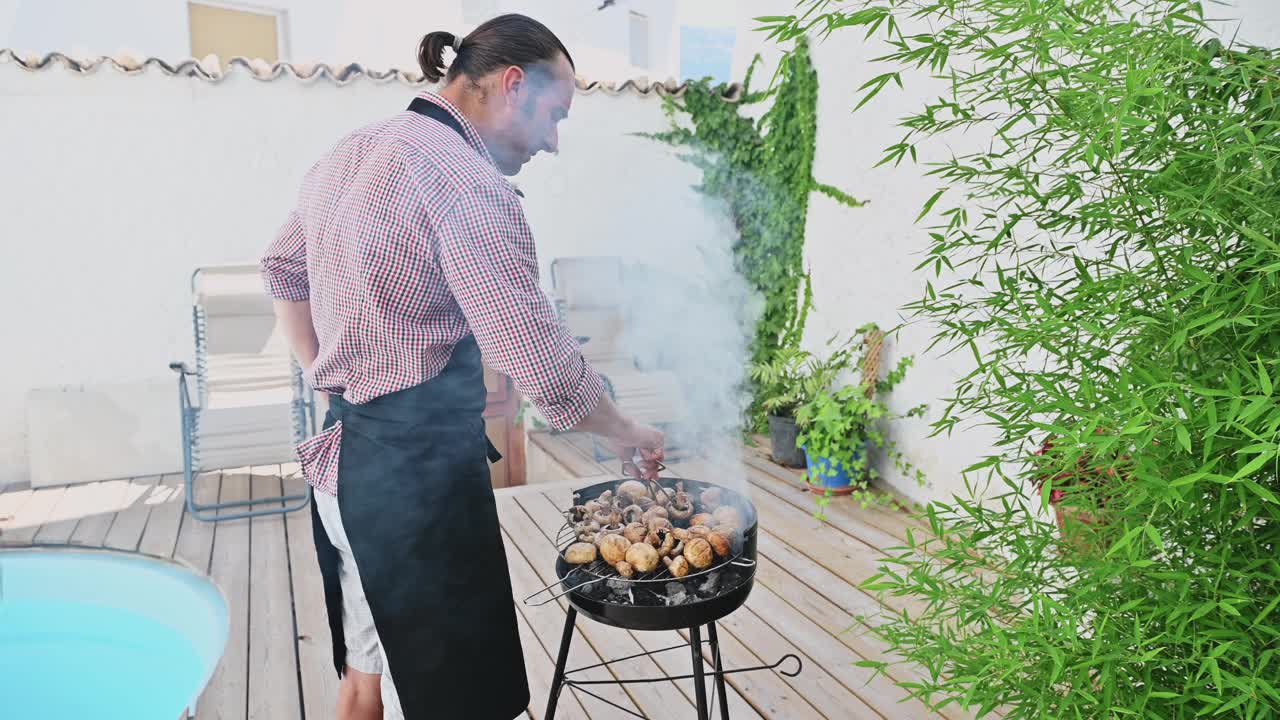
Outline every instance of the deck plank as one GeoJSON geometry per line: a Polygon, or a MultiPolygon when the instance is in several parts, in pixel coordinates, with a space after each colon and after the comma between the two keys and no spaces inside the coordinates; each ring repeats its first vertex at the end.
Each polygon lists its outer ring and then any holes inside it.
{"type": "Polygon", "coordinates": [[[121,502],[122,509],[117,514],[104,541],[104,546],[114,549],[130,551],[136,551],[140,542],[152,508],[145,501],[160,479],[158,475],[131,480],[127,485],[121,502]]]}
{"type": "MultiPolygon", "coordinates": [[[[927,523],[915,516],[916,503],[896,488],[881,481],[875,481],[872,486],[873,491],[892,497],[901,508],[895,508],[887,505],[869,504],[866,508],[862,508],[860,503],[848,501],[842,503],[866,510],[881,517],[876,525],[887,532],[905,539],[905,530],[909,527],[927,529],[927,523]]],[[[770,456],[766,437],[764,444],[756,447],[744,447],[742,452],[755,462],[749,462],[746,456],[742,459],[757,470],[772,475],[789,485],[801,488],[806,485],[806,471],[802,469],[785,468],[773,462],[770,456]]]]}
{"type": "MultiPolygon", "coordinates": [[[[546,539],[547,547],[551,547],[561,519],[559,508],[567,504],[570,491],[568,487],[550,489],[538,498],[522,496],[521,503],[546,539]]],[[[686,639],[675,631],[630,631],[629,634],[638,647],[625,653],[649,652],[674,647],[683,643],[687,647],[686,639]]],[[[686,650],[669,650],[649,660],[657,668],[654,677],[661,676],[669,677],[692,674],[692,655],[686,650]]],[[[731,715],[735,718],[749,719],[759,717],[759,713],[744,700],[735,688],[730,687],[728,694],[731,715]]],[[[673,682],[693,707],[696,700],[695,685],[693,679],[683,679],[673,682]]]]}
{"type": "Polygon", "coordinates": [[[3,526],[4,534],[0,536],[0,540],[6,544],[29,545],[51,515],[66,491],[66,487],[49,487],[35,490],[25,503],[14,513],[12,518],[3,526]]]}
{"type": "Polygon", "coordinates": [[[608,470],[578,449],[566,436],[555,437],[547,436],[552,442],[542,443],[541,447],[557,462],[565,468],[568,477],[579,478],[587,478],[607,474],[608,470]]]}
{"type": "MultiPolygon", "coordinates": [[[[770,664],[790,653],[800,657],[803,663],[802,671],[796,678],[780,677],[826,718],[841,718],[878,720],[881,716],[856,693],[845,687],[818,662],[794,644],[790,637],[790,628],[786,626],[773,627],[776,618],[766,618],[745,608],[725,617],[720,624],[722,641],[727,632],[747,646],[760,664],[770,664]]],[[[792,667],[789,660],[784,668],[792,667]]]]}
{"type": "MultiPolygon", "coordinates": [[[[215,524],[199,520],[184,512],[182,515],[179,533],[173,556],[177,560],[187,564],[201,573],[208,575],[211,562],[215,524]]],[[[222,474],[216,470],[196,477],[194,485],[196,502],[204,504],[217,502],[220,495],[222,480],[222,474]]]]}
{"type": "Polygon", "coordinates": [[[82,517],[69,541],[71,544],[90,547],[101,547],[105,541],[108,532],[122,504],[121,500],[129,481],[125,480],[108,480],[92,483],[88,486],[93,497],[87,501],[90,506],[89,512],[82,517]]]}
{"type": "Polygon", "coordinates": [[[175,551],[184,508],[183,499],[182,477],[178,475],[166,475],[152,489],[144,501],[152,508],[137,551],[146,554],[161,557],[171,557],[175,551]]]}
{"type": "MultiPolygon", "coordinates": [[[[522,600],[548,583],[537,570],[538,556],[544,541],[530,531],[528,518],[515,499],[498,495],[497,502],[506,541],[509,568],[518,611],[524,614],[530,625],[548,645],[554,644],[557,653],[565,621],[566,603],[563,598],[537,606],[526,605],[522,600]]],[[[584,623],[579,622],[571,640],[568,669],[600,663],[605,659],[589,641],[584,631],[584,623]]],[[[620,686],[603,685],[592,688],[594,692],[620,705],[638,711],[635,703],[620,686]]],[[[607,717],[612,710],[606,705],[577,691],[572,691],[589,715],[607,717]]],[[[577,674],[585,680],[609,680],[614,678],[605,668],[601,667],[577,674]]]]}
{"type": "Polygon", "coordinates": [[[93,483],[68,486],[65,490],[33,538],[33,543],[43,545],[63,545],[68,544],[81,517],[92,513],[92,502],[97,489],[93,483]]]}
{"type": "MultiPolygon", "coordinates": [[[[245,720],[247,712],[247,685],[249,673],[248,661],[250,641],[249,630],[249,608],[251,548],[248,519],[218,521],[215,525],[210,575],[226,596],[229,614],[229,632],[225,651],[198,705],[198,719],[245,720]]],[[[250,495],[249,476],[246,468],[222,473],[220,502],[248,500],[250,495]]]]}
{"type": "MultiPolygon", "coordinates": [[[[762,716],[774,720],[794,720],[821,719],[822,715],[795,690],[784,682],[777,672],[760,670],[729,675],[726,680],[736,690],[741,693],[762,716]]],[[[722,659],[728,669],[750,667],[760,664],[760,660],[733,634],[721,631],[719,635],[722,659]]],[[[712,660],[709,649],[704,649],[704,667],[710,668],[712,660]]],[[[689,631],[681,631],[680,635],[687,641],[689,631]]],[[[772,658],[770,664],[778,658],[772,658]]]]}
{"type": "MultiPolygon", "coordinates": [[[[785,568],[777,564],[768,556],[775,545],[790,547],[774,540],[758,557],[757,581],[774,592],[860,657],[868,659],[893,660],[888,646],[869,631],[868,626],[830,600],[827,596],[843,594],[840,586],[859,592],[842,579],[826,571],[802,556],[787,561],[785,568]],[[814,585],[812,578],[820,578],[814,585]]],[[[912,682],[925,677],[918,669],[895,664],[886,669],[889,677],[898,682],[912,682]]],[[[884,697],[901,698],[906,692],[880,677],[869,686],[884,697]]],[[[969,720],[973,715],[953,706],[949,706],[938,713],[949,720],[969,720]]],[[[862,595],[872,606],[861,612],[875,613],[880,606],[867,596],[862,595]]],[[[930,710],[912,702],[919,717],[927,717],[930,710]]]]}
{"type": "MultiPolygon", "coordinates": [[[[523,599],[545,586],[519,549],[517,540],[504,527],[504,547],[512,580],[513,596],[518,612],[537,635],[549,656],[557,655],[566,615],[564,607],[555,601],[535,606],[524,605],[523,599]]],[[[571,639],[569,659],[577,666],[590,665],[603,661],[594,649],[588,644],[580,631],[575,631],[571,639]]],[[[572,689],[566,689],[561,696],[560,705],[576,704],[585,717],[588,707],[594,708],[598,717],[607,706],[572,689]]],[[[615,702],[634,709],[634,704],[619,688],[604,686],[597,692],[615,702]]],[[[580,673],[585,680],[607,680],[613,678],[603,667],[580,673]]]]}
{"type": "MultiPolygon", "coordinates": [[[[558,635],[545,638],[539,637],[526,617],[523,609],[519,607],[520,597],[514,599],[517,603],[517,618],[531,696],[528,710],[531,716],[538,719],[545,717],[558,649],[558,635]]],[[[562,692],[557,708],[557,718],[568,720],[590,720],[574,692],[562,692]]],[[[505,542],[509,565],[522,564],[530,575],[532,570],[524,559],[514,550],[512,541],[505,542]]],[[[520,595],[513,585],[513,595],[520,595]]]]}
{"type": "MultiPolygon", "coordinates": [[[[334,667],[331,640],[320,572],[316,556],[312,526],[312,509],[308,507],[289,514],[285,519],[297,636],[296,641],[301,687],[303,714],[308,718],[331,718],[335,714],[339,679],[334,667]]],[[[284,479],[285,494],[293,495],[305,492],[305,481],[299,476],[292,474],[284,479]]]]}
{"type": "MultiPolygon", "coordinates": [[[[861,507],[859,503],[847,497],[833,497],[824,512],[827,523],[881,550],[903,545],[909,516],[902,512],[900,521],[892,522],[881,512],[861,507]]],[[[745,460],[751,469],[747,475],[757,495],[766,492],[795,507],[811,514],[816,510],[817,496],[806,489],[802,484],[779,477],[777,473],[787,471],[771,463],[747,456],[745,460]]]]}
{"type": "MultiPolygon", "coordinates": [[[[252,720],[271,720],[301,717],[295,628],[284,517],[280,513],[252,518],[250,524],[250,567],[248,685],[248,717],[252,720]]],[[[251,472],[251,494],[254,499],[281,496],[283,489],[278,466],[254,467],[251,472]]],[[[254,507],[279,508],[283,503],[275,502],[254,507]]]]}
{"type": "Polygon", "coordinates": [[[910,704],[900,702],[906,694],[872,669],[856,666],[856,662],[865,659],[837,640],[825,629],[788,604],[765,585],[755,587],[745,606],[760,617],[767,618],[770,625],[785,632],[787,639],[844,686],[887,720],[909,720],[934,716],[931,712],[917,701],[910,704]]]}

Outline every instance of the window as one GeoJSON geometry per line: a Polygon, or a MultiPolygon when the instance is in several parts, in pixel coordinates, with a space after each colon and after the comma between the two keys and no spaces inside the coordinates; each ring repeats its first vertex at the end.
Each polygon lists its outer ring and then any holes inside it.
{"type": "Polygon", "coordinates": [[[636,67],[649,68],[649,20],[647,16],[633,11],[629,13],[629,24],[630,64],[636,67]]]}
{"type": "Polygon", "coordinates": [[[260,58],[271,63],[279,62],[284,52],[282,12],[211,2],[188,2],[192,57],[202,58],[212,53],[224,62],[232,57],[260,58]]]}
{"type": "Polygon", "coordinates": [[[498,15],[497,0],[463,0],[462,4],[463,8],[463,16],[464,22],[473,25],[478,25],[498,15]]]}
{"type": "Polygon", "coordinates": [[[681,28],[680,41],[680,64],[681,78],[685,80],[696,80],[711,76],[714,82],[728,82],[732,67],[733,50],[736,34],[734,28],[717,28],[685,26],[681,28]]]}

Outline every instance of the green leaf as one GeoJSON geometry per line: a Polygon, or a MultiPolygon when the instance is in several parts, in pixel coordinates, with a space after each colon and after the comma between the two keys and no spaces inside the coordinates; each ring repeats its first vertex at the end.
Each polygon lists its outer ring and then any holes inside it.
{"type": "Polygon", "coordinates": [[[1175,426],[1175,432],[1179,444],[1183,447],[1186,452],[1190,453],[1192,448],[1191,445],[1191,441],[1189,433],[1185,426],[1180,424],[1175,426]]]}
{"type": "Polygon", "coordinates": [[[1260,358],[1257,362],[1259,373],[1259,381],[1263,394],[1269,397],[1273,392],[1273,385],[1265,367],[1260,358]]]}
{"type": "Polygon", "coordinates": [[[1117,541],[1113,545],[1107,552],[1105,556],[1109,557],[1129,545],[1136,536],[1144,531],[1145,525],[1140,525],[1131,529],[1127,532],[1117,541]]]}
{"type": "Polygon", "coordinates": [[[1242,484],[1264,500],[1274,504],[1280,504],[1280,502],[1273,493],[1252,480],[1244,479],[1240,481],[1242,484]]]}
{"type": "Polygon", "coordinates": [[[918,222],[928,214],[940,197],[945,193],[945,189],[937,191],[928,199],[923,208],[914,221],[918,222]]]}
{"type": "Polygon", "coordinates": [[[1231,479],[1231,481],[1236,481],[1255,472],[1275,458],[1275,453],[1269,455],[1265,454],[1259,455],[1239,469],[1231,479]]]}

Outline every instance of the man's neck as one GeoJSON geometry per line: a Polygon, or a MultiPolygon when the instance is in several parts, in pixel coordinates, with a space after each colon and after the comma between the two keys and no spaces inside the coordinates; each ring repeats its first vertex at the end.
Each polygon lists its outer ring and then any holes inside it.
{"type": "Polygon", "coordinates": [[[465,88],[461,82],[454,82],[439,91],[439,95],[450,103],[472,124],[483,139],[488,143],[488,112],[479,94],[465,88]]]}

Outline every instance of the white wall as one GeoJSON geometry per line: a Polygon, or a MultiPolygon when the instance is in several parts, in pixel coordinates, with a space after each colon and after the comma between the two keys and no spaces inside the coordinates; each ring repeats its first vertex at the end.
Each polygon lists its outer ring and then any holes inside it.
{"type": "MultiPolygon", "coordinates": [[[[237,76],[217,86],[159,76],[123,77],[108,69],[85,79],[59,69],[33,74],[0,64],[0,154],[7,168],[0,186],[0,298],[11,351],[0,363],[0,446],[0,485],[25,475],[24,396],[27,388],[165,378],[164,363],[189,351],[190,331],[185,298],[186,274],[200,263],[254,260],[279,221],[306,166],[327,143],[349,127],[401,107],[410,92],[402,86],[263,83],[237,76]],[[86,98],[97,118],[85,117],[86,98]]],[[[811,200],[805,255],[814,275],[816,308],[806,342],[812,347],[836,330],[848,331],[871,319],[892,326],[902,305],[917,298],[925,278],[911,271],[927,236],[912,220],[935,184],[914,167],[871,169],[884,147],[899,138],[894,122],[929,96],[927,79],[907,77],[907,91],[888,88],[874,104],[853,115],[857,87],[879,71],[868,62],[880,49],[862,44],[857,30],[845,30],[813,49],[821,84],[816,176],[872,203],[850,210],[816,194],[811,200]]],[[[659,101],[597,95],[579,96],[563,133],[561,156],[537,158],[520,177],[544,266],[555,256],[621,251],[641,258],[652,234],[719,232],[716,221],[688,188],[695,180],[689,167],[628,131],[663,128],[659,101]]],[[[463,21],[456,4],[433,15],[426,2],[369,0],[358,9],[346,2],[336,43],[344,57],[364,57],[377,44],[394,60],[427,29],[458,27],[463,21]]],[[[957,471],[983,452],[989,437],[978,431],[926,441],[925,422],[912,422],[898,429],[903,448],[928,474],[932,487],[922,490],[898,477],[889,479],[916,498],[945,497],[964,490],[957,471]]],[[[908,352],[919,357],[892,402],[897,408],[928,401],[936,414],[956,378],[969,368],[965,359],[922,354],[931,329],[911,326],[889,350],[888,362],[908,352]]],[[[733,70],[740,77],[754,51],[777,57],[750,28],[753,16],[787,11],[779,2],[709,0],[679,4],[675,24],[735,23],[740,29],[733,70]]],[[[1258,43],[1280,45],[1280,5],[1271,0],[1238,0],[1236,8],[1210,8],[1213,14],[1245,18],[1222,31],[1258,43]]],[[[0,0],[0,33],[16,4],[0,0]]]]}
{"type": "MultiPolygon", "coordinates": [[[[113,54],[123,49],[176,62],[191,55],[187,0],[0,0],[0,47],[41,54],[53,51],[82,53],[94,55],[113,54]]],[[[337,41],[343,9],[343,0],[271,0],[238,4],[285,11],[286,43],[281,49],[282,60],[337,62],[337,41]]]]}
{"type": "MultiPolygon", "coordinates": [[[[679,75],[678,37],[674,34],[677,0],[619,0],[612,6],[599,11],[600,0],[496,0],[492,3],[496,14],[514,12],[527,14],[545,24],[565,43],[574,59],[578,74],[587,80],[618,81],[646,75],[655,82],[679,75]],[[651,30],[650,67],[642,69],[629,63],[628,14],[631,9],[649,16],[651,30]]],[[[415,0],[347,0],[339,33],[339,54],[376,68],[417,68],[416,51],[419,40],[425,33],[438,30],[464,34],[475,28],[476,23],[468,22],[461,8],[463,0],[426,2],[415,0]]]]}
{"type": "MultiPolygon", "coordinates": [[[[82,77],[60,67],[33,73],[8,63],[0,65],[0,152],[6,171],[0,180],[0,307],[4,308],[6,350],[0,362],[0,484],[27,479],[25,393],[34,388],[171,382],[167,362],[191,355],[188,277],[194,266],[256,261],[287,212],[304,171],[341,133],[404,107],[416,91],[398,83],[378,85],[364,79],[341,88],[325,81],[307,85],[286,79],[265,83],[237,73],[218,85],[153,72],[128,77],[108,68],[82,77]]],[[[717,222],[687,188],[697,180],[692,169],[652,143],[626,136],[628,132],[663,128],[660,102],[631,95],[615,96],[579,95],[562,130],[562,155],[538,157],[519,178],[544,268],[554,256],[600,251],[643,257],[646,237],[718,231],[717,222]]],[[[178,434],[175,406],[137,409],[141,414],[166,418],[138,432],[178,434]]],[[[65,432],[92,431],[92,427],[67,426],[65,432]]]]}

